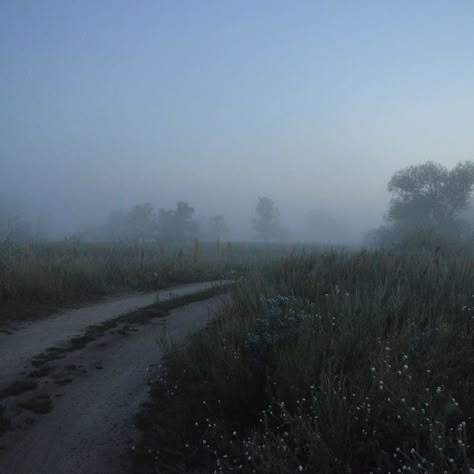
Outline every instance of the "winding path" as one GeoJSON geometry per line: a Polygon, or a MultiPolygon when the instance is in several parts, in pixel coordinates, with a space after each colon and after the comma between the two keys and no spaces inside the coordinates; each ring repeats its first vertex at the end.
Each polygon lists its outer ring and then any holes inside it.
{"type": "MultiPolygon", "coordinates": [[[[0,453],[0,473],[11,474],[87,474],[118,474],[130,472],[130,452],[138,434],[133,420],[141,403],[147,399],[147,380],[150,374],[156,373],[162,352],[157,340],[165,335],[179,342],[190,332],[204,326],[211,316],[223,303],[224,297],[218,296],[173,309],[166,317],[150,319],[146,324],[132,327],[126,332],[112,331],[81,349],[68,353],[65,358],[51,362],[53,373],[38,379],[38,386],[30,392],[23,393],[19,397],[49,397],[52,401],[52,410],[44,414],[36,414],[24,409],[14,421],[14,429],[3,438],[4,448],[0,453]]],[[[33,324],[9,336],[0,336],[0,370],[17,371],[33,356],[50,345],[81,333],[92,323],[102,322],[156,302],[156,294],[129,297],[65,313],[33,324]],[[27,347],[17,346],[10,341],[23,342],[27,347]],[[12,349],[13,354],[9,354],[7,346],[12,349]],[[45,335],[42,331],[52,331],[45,335]]],[[[201,292],[215,284],[211,283],[184,285],[160,293],[160,300],[201,292]]],[[[8,397],[7,402],[20,406],[18,397],[8,397]]]]}

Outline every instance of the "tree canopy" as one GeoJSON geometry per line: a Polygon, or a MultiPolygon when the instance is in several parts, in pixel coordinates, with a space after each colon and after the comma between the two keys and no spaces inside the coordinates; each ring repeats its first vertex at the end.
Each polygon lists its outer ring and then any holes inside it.
{"type": "Polygon", "coordinates": [[[253,221],[253,226],[259,238],[265,241],[269,241],[278,237],[281,231],[280,220],[280,213],[273,200],[263,196],[258,198],[256,209],[256,216],[253,221]]]}
{"type": "Polygon", "coordinates": [[[198,237],[199,227],[197,223],[193,218],[194,212],[194,208],[190,206],[187,202],[179,201],[174,209],[164,210],[166,209],[160,209],[158,215],[157,224],[156,222],[157,235],[160,240],[171,241],[183,241],[198,237]]]}
{"type": "Polygon", "coordinates": [[[395,224],[405,228],[416,227],[447,229],[457,225],[456,220],[460,213],[468,206],[469,200],[474,184],[474,163],[468,161],[460,163],[450,170],[438,163],[430,161],[423,164],[406,168],[394,174],[388,184],[388,191],[392,193],[387,219],[395,224]]]}

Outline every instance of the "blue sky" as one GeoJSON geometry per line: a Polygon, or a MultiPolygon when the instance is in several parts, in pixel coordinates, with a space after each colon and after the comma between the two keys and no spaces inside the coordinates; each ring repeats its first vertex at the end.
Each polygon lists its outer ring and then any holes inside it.
{"type": "Polygon", "coordinates": [[[275,199],[290,222],[311,208],[323,208],[354,222],[357,232],[381,219],[387,205],[386,182],[399,168],[431,159],[450,165],[474,156],[474,2],[416,1],[299,2],[261,1],[25,1],[0,1],[0,194],[17,199],[34,212],[51,214],[51,220],[68,228],[75,222],[97,219],[109,209],[146,201],[170,208],[177,199],[187,199],[204,213],[226,212],[244,227],[259,195],[266,194],[275,199]]]}

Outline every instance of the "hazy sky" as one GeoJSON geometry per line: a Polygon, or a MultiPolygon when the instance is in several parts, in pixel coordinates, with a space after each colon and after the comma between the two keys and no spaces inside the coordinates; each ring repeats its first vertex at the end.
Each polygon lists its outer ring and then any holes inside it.
{"type": "Polygon", "coordinates": [[[432,159],[449,166],[474,156],[474,1],[355,1],[351,2],[255,1],[54,1],[0,0],[0,195],[18,199],[26,208],[43,214],[48,210],[51,222],[69,229],[73,223],[96,219],[111,209],[149,200],[158,206],[171,207],[179,199],[188,200],[203,213],[225,213],[246,223],[260,194],[275,198],[285,216],[300,216],[310,208],[322,208],[360,223],[358,229],[375,224],[383,215],[387,203],[386,184],[392,173],[404,166],[432,159]]]}

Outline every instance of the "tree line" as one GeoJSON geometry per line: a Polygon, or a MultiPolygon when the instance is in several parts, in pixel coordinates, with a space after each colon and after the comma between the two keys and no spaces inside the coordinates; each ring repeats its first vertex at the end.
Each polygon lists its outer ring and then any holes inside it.
{"type": "MultiPolygon", "coordinates": [[[[202,218],[196,217],[195,208],[185,201],[178,201],[175,207],[171,209],[160,208],[156,210],[151,203],[146,203],[134,205],[127,211],[117,210],[110,212],[102,225],[85,229],[80,236],[92,240],[129,241],[165,241],[182,242],[196,239],[211,240],[223,240],[229,238],[230,234],[229,226],[224,215],[220,214],[202,218]]],[[[269,242],[286,238],[287,234],[280,221],[280,211],[272,199],[263,196],[258,198],[255,210],[255,215],[251,221],[253,229],[258,240],[269,242]]]]}
{"type": "Polygon", "coordinates": [[[158,208],[156,211],[151,203],[146,203],[134,205],[126,212],[119,210],[110,212],[103,225],[97,228],[90,228],[81,234],[87,238],[116,241],[170,241],[181,242],[201,238],[216,240],[224,239],[228,235],[229,229],[226,221],[223,215],[215,215],[199,220],[195,215],[195,210],[188,202],[178,201],[175,207],[171,209],[158,208]]]}
{"type": "MultiPolygon", "coordinates": [[[[420,243],[442,239],[465,240],[474,238],[473,228],[472,195],[474,184],[474,163],[470,161],[460,162],[450,170],[439,163],[429,161],[419,165],[407,167],[395,173],[388,182],[387,189],[391,197],[383,225],[367,234],[366,243],[378,246],[391,246],[416,240],[420,243]]],[[[138,204],[125,211],[111,211],[102,225],[88,228],[76,236],[89,240],[116,241],[187,241],[195,239],[210,240],[221,240],[230,238],[230,231],[225,216],[220,214],[202,218],[196,217],[195,209],[188,202],[178,201],[175,207],[170,209],[155,209],[151,203],[138,204]]],[[[273,199],[261,195],[257,200],[251,225],[257,240],[268,242],[290,240],[290,233],[282,224],[280,211],[273,199]]],[[[0,241],[30,242],[41,237],[40,227],[9,211],[0,202],[0,241]]],[[[331,236],[344,234],[344,224],[327,212],[313,209],[305,217],[308,240],[331,242],[331,236]]]]}

